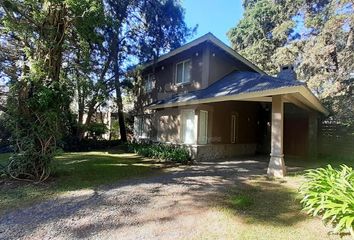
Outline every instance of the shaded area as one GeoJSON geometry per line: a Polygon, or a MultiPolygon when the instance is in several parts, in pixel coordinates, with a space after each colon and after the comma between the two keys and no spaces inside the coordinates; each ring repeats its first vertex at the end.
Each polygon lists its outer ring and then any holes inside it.
{"type": "MultiPolygon", "coordinates": [[[[124,239],[198,239],[202,238],[215,239],[244,239],[248,236],[259,236],[264,239],[262,234],[272,232],[274,228],[279,236],[293,236],[288,239],[295,239],[313,234],[327,236],[319,220],[313,220],[318,225],[308,225],[309,218],[300,212],[300,206],[296,198],[296,186],[290,189],[287,183],[294,182],[291,177],[284,180],[271,180],[264,176],[267,166],[267,161],[256,161],[252,158],[243,158],[230,161],[204,162],[191,166],[182,166],[164,169],[166,173],[144,178],[122,181],[90,190],[75,191],[62,197],[3,215],[0,219],[0,238],[46,238],[53,237],[67,239],[107,238],[124,239]],[[239,234],[246,237],[238,238],[239,234]]],[[[75,164],[76,159],[72,159],[66,164],[75,164]]]]}
{"type": "MultiPolygon", "coordinates": [[[[15,207],[18,207],[30,204],[34,201],[53,197],[59,193],[84,189],[93,189],[103,184],[107,184],[128,178],[144,176],[158,171],[157,168],[161,166],[155,162],[144,160],[134,154],[121,154],[98,152],[87,152],[85,153],[66,153],[61,155],[56,158],[53,164],[54,171],[50,179],[46,182],[35,185],[30,183],[14,181],[7,179],[0,180],[0,212],[8,211],[15,207]]],[[[6,162],[9,155],[2,156],[2,163],[6,162]]]]}
{"type": "Polygon", "coordinates": [[[307,216],[301,212],[301,206],[299,200],[296,199],[298,195],[296,190],[288,188],[278,180],[272,180],[264,178],[259,178],[254,180],[249,181],[246,185],[231,189],[226,202],[222,207],[234,214],[240,215],[245,219],[247,223],[259,223],[263,225],[271,225],[292,226],[298,222],[305,220],[307,216]]]}

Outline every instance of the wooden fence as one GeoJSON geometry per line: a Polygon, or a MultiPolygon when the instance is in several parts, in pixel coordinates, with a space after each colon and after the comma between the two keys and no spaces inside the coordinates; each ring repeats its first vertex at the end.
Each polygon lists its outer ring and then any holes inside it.
{"type": "Polygon", "coordinates": [[[319,154],[327,155],[350,156],[354,156],[354,127],[350,127],[344,126],[334,122],[325,122],[320,124],[319,129],[319,133],[318,146],[319,154]]]}

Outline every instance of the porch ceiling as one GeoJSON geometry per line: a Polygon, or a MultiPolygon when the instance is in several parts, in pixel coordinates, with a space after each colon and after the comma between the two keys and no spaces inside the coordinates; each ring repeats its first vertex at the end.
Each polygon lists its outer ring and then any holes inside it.
{"type": "Polygon", "coordinates": [[[148,109],[155,109],[182,106],[199,104],[226,101],[247,101],[272,102],[272,96],[279,95],[285,95],[284,102],[290,102],[302,108],[314,109],[327,115],[328,111],[324,108],[318,99],[312,93],[305,84],[299,81],[291,81],[253,72],[233,72],[208,87],[208,88],[184,94],[175,95],[168,99],[157,101],[146,107],[148,109]]]}

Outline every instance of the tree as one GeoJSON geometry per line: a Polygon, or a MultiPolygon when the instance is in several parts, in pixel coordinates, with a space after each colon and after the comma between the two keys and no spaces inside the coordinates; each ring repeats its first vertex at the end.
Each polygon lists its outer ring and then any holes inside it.
{"type": "Polygon", "coordinates": [[[107,0],[107,19],[110,24],[107,29],[110,45],[110,50],[113,54],[113,78],[116,95],[116,103],[118,110],[119,125],[121,140],[127,141],[126,129],[123,111],[123,106],[121,85],[121,81],[125,78],[123,64],[132,56],[138,57],[140,61],[155,60],[161,52],[170,50],[180,46],[193,31],[186,26],[184,19],[184,14],[183,9],[177,1],[171,0],[161,0],[149,1],[145,0],[123,1],[119,1],[107,0]]]}
{"type": "Polygon", "coordinates": [[[78,4],[74,1],[54,1],[49,0],[41,1],[27,1],[1,0],[1,34],[5,40],[5,49],[16,49],[12,54],[8,51],[5,57],[9,62],[8,66],[2,66],[2,71],[7,73],[10,90],[7,102],[7,111],[8,123],[15,141],[15,153],[12,157],[8,166],[8,174],[14,178],[35,181],[43,181],[50,175],[50,164],[56,150],[56,144],[61,135],[61,130],[65,124],[66,114],[69,110],[71,98],[70,85],[62,75],[63,56],[69,44],[69,37],[73,31],[84,36],[88,29],[94,29],[94,25],[87,25],[93,22],[91,18],[103,10],[99,8],[101,1],[90,1],[78,4]],[[12,64],[21,64],[21,69],[16,68],[12,64]]]}
{"type": "MultiPolygon", "coordinates": [[[[314,1],[300,0],[291,1],[287,0],[276,1],[270,0],[248,0],[244,2],[245,11],[244,16],[237,25],[228,32],[233,47],[270,74],[276,74],[279,66],[286,64],[295,64],[298,78],[307,82],[308,86],[321,98],[329,102],[337,96],[343,96],[348,100],[345,106],[349,106],[353,96],[347,90],[351,83],[350,73],[354,70],[353,36],[354,32],[354,5],[352,1],[344,0],[318,0],[314,1]]],[[[352,112],[349,107],[347,111],[352,112]]]]}

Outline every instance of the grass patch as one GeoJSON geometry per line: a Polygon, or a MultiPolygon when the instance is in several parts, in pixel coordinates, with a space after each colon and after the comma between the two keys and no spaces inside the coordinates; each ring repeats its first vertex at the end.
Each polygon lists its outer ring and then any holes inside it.
{"type": "Polygon", "coordinates": [[[241,195],[242,194],[238,194],[230,196],[229,202],[233,208],[240,210],[245,210],[249,209],[253,204],[254,206],[254,201],[252,197],[247,194],[241,195]]]}
{"type": "Polygon", "coordinates": [[[229,190],[224,199],[216,203],[214,217],[213,221],[219,226],[217,232],[205,232],[199,236],[194,239],[219,239],[219,236],[227,236],[226,239],[320,239],[342,239],[337,235],[328,235],[329,230],[323,224],[320,219],[307,216],[301,209],[300,198],[298,192],[299,185],[302,181],[303,176],[294,176],[283,179],[269,179],[265,177],[255,177],[249,180],[243,181],[236,186],[229,190]]]}
{"type": "MultiPolygon", "coordinates": [[[[83,152],[79,153],[64,153],[54,159],[54,171],[51,178],[46,183],[36,184],[7,180],[9,179],[0,179],[0,212],[27,205],[40,200],[51,198],[61,193],[78,190],[87,189],[93,189],[101,185],[113,183],[125,179],[144,176],[157,172],[158,165],[154,162],[148,161],[141,158],[134,154],[113,154],[102,152],[83,152]]],[[[11,154],[0,154],[0,164],[4,165],[11,154]]]]}

